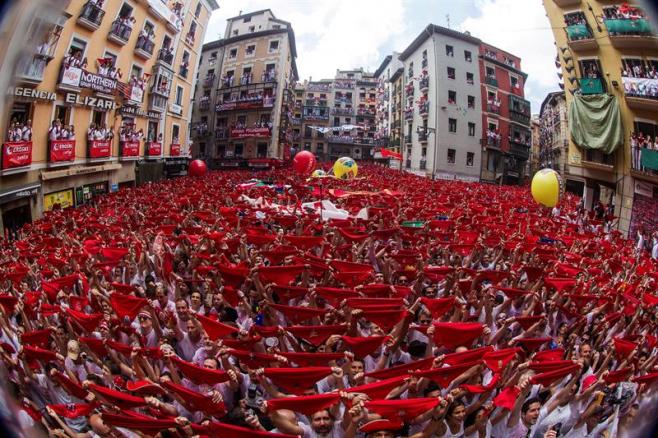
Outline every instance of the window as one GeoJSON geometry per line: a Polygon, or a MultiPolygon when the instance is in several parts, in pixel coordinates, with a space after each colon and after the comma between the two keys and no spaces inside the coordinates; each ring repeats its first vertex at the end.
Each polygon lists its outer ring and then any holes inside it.
{"type": "Polygon", "coordinates": [[[255,26],[249,26],[249,31],[252,33],[256,32],[255,31],[255,26]]]}
{"type": "Polygon", "coordinates": [[[114,54],[106,50],[104,53],[104,58],[106,59],[110,59],[112,60],[111,64],[112,66],[116,66],[117,60],[117,56],[114,54]]]}
{"type": "MultiPolygon", "coordinates": [[[[209,61],[209,65],[211,66],[215,64],[217,60],[217,52],[213,52],[210,54],[209,61]]],[[[201,64],[202,63],[202,59],[198,62],[201,64]]]]}
{"type": "Polygon", "coordinates": [[[473,167],[474,163],[474,153],[472,152],[467,152],[466,165],[468,167],[473,167]]]}
{"type": "Polygon", "coordinates": [[[468,107],[470,109],[474,109],[475,107],[475,97],[470,95],[467,97],[468,107]]]}
{"type": "Polygon", "coordinates": [[[411,62],[409,63],[408,72],[408,77],[411,78],[413,77],[413,62],[411,62]]]}
{"type": "Polygon", "coordinates": [[[255,50],[256,46],[254,45],[248,45],[245,52],[245,56],[252,56],[255,54],[255,50]]]}
{"type": "Polygon", "coordinates": [[[178,105],[182,105],[183,95],[183,87],[177,85],[175,103],[178,105]]]}
{"type": "Polygon", "coordinates": [[[474,77],[473,73],[467,72],[466,75],[466,79],[467,83],[473,85],[474,83],[474,77]]]}
{"type": "Polygon", "coordinates": [[[237,29],[235,30],[233,30],[233,36],[237,36],[239,32],[237,29]]]}
{"type": "Polygon", "coordinates": [[[453,57],[454,57],[454,47],[450,45],[446,45],[446,56],[453,57]]]}
{"type": "Polygon", "coordinates": [[[475,136],[475,131],[476,127],[475,123],[471,122],[469,122],[468,125],[468,135],[471,136],[475,136]]]}
{"type": "Polygon", "coordinates": [[[251,22],[251,17],[247,17],[243,19],[243,23],[246,23],[251,22]]]}
{"type": "Polygon", "coordinates": [[[195,11],[195,17],[198,18],[199,18],[201,11],[201,2],[198,2],[195,11]]]}
{"type": "Polygon", "coordinates": [[[447,151],[447,163],[450,164],[454,164],[455,162],[456,154],[456,150],[454,149],[449,148],[447,151]]]}
{"type": "Polygon", "coordinates": [[[87,44],[84,40],[74,37],[71,42],[69,50],[70,54],[75,57],[79,56],[80,60],[83,60],[87,44]]]}
{"type": "Polygon", "coordinates": [[[62,124],[66,125],[70,124],[71,120],[71,106],[57,105],[55,108],[55,112],[53,120],[59,120],[62,124]]]}
{"type": "Polygon", "coordinates": [[[448,92],[448,103],[452,105],[456,104],[457,96],[457,95],[456,91],[450,90],[448,92]]]}
{"type": "Polygon", "coordinates": [[[512,89],[519,89],[520,87],[519,81],[518,77],[510,75],[510,84],[512,89]]]}
{"type": "Polygon", "coordinates": [[[131,16],[132,16],[133,9],[129,4],[125,3],[124,3],[121,8],[119,12],[119,17],[123,18],[127,18],[131,16]]]}
{"type": "Polygon", "coordinates": [[[105,118],[106,112],[93,110],[95,111],[92,111],[92,121],[95,125],[100,127],[101,126],[105,124],[105,118]]]}
{"type": "Polygon", "coordinates": [[[242,157],[244,148],[244,145],[242,144],[236,144],[234,147],[235,153],[233,154],[237,157],[242,157]]]}
{"type": "Polygon", "coordinates": [[[311,144],[309,143],[304,143],[304,150],[309,151],[311,150],[311,144]]]}
{"type": "Polygon", "coordinates": [[[449,132],[454,133],[458,132],[457,131],[457,119],[449,118],[449,132]]]}
{"type": "Polygon", "coordinates": [[[467,62],[472,62],[472,55],[470,51],[466,50],[464,52],[464,57],[467,62]]]}
{"type": "Polygon", "coordinates": [[[269,46],[269,50],[270,54],[272,52],[278,51],[279,47],[279,42],[278,40],[276,41],[270,41],[269,46]]]}
{"type": "Polygon", "coordinates": [[[453,81],[456,77],[456,72],[454,68],[452,67],[447,67],[447,74],[449,79],[453,79],[453,81]]]}
{"type": "Polygon", "coordinates": [[[230,49],[229,54],[229,59],[235,59],[237,56],[238,49],[236,48],[232,48],[234,49],[230,49]]]}
{"type": "Polygon", "coordinates": [[[494,78],[496,77],[495,70],[493,67],[488,67],[487,65],[486,70],[486,76],[492,78],[496,79],[494,78]]]}
{"type": "Polygon", "coordinates": [[[206,152],[206,144],[207,143],[203,142],[199,144],[199,155],[201,156],[205,156],[206,152]]]}
{"type": "Polygon", "coordinates": [[[171,142],[174,144],[179,144],[179,126],[175,124],[173,124],[172,127],[172,138],[171,142]]]}

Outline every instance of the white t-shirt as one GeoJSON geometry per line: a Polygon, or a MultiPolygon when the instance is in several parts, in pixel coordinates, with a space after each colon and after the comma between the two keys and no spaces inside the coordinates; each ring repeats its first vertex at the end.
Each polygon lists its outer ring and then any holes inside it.
{"type": "Polygon", "coordinates": [[[327,434],[319,435],[308,425],[303,423],[299,423],[299,425],[303,431],[303,438],[343,438],[345,434],[340,421],[335,421],[331,432],[327,434]]]}

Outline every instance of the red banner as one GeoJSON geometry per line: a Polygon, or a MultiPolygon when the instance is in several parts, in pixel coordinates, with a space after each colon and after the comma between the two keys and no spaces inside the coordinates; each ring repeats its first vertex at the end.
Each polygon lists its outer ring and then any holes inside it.
{"type": "Polygon", "coordinates": [[[95,140],[88,143],[88,158],[109,158],[111,155],[111,140],[95,140]]]}
{"type": "Polygon", "coordinates": [[[230,137],[233,138],[261,137],[270,137],[270,132],[269,128],[265,127],[263,128],[249,128],[235,129],[231,129],[230,133],[230,137]]]}
{"type": "Polygon", "coordinates": [[[27,142],[8,142],[3,144],[2,153],[2,169],[9,169],[22,167],[31,165],[32,159],[32,141],[27,142]]]}
{"type": "Polygon", "coordinates": [[[55,162],[61,162],[74,161],[75,157],[75,148],[76,140],[49,140],[49,161],[54,163],[55,162]]]}
{"type": "Polygon", "coordinates": [[[139,149],[140,145],[139,141],[125,141],[120,143],[120,153],[121,157],[139,157],[139,149]]]}
{"type": "Polygon", "coordinates": [[[402,155],[399,153],[392,151],[388,149],[382,148],[380,151],[383,158],[393,158],[398,160],[402,160],[402,155]]]}
{"type": "Polygon", "coordinates": [[[181,155],[181,145],[179,144],[171,144],[170,147],[170,156],[174,157],[175,156],[177,157],[181,155]]]}
{"type": "Polygon", "coordinates": [[[150,156],[160,156],[162,153],[162,144],[158,142],[148,142],[147,145],[147,155],[150,156]]]}

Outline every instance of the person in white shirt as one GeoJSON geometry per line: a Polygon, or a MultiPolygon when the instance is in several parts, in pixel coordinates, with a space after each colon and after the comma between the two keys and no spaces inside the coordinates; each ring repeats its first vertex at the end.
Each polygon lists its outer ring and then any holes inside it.
{"type": "Polygon", "coordinates": [[[61,126],[61,122],[58,120],[54,120],[56,121],[53,121],[51,126],[49,130],[49,140],[58,140],[60,137],[60,133],[62,129],[61,126]]]}
{"type": "Polygon", "coordinates": [[[31,120],[28,119],[25,125],[23,126],[21,134],[21,140],[24,141],[31,141],[32,137],[32,131],[31,120]]]}

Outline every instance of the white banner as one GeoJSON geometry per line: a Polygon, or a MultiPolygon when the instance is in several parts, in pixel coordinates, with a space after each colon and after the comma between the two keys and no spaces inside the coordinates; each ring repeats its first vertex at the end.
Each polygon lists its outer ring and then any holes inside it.
{"type": "Polygon", "coordinates": [[[651,97],[653,98],[658,97],[658,79],[638,78],[626,77],[622,77],[622,81],[625,94],[630,96],[651,97]]]}

